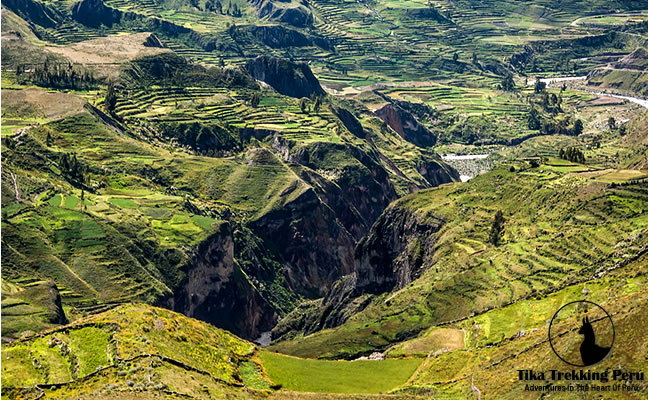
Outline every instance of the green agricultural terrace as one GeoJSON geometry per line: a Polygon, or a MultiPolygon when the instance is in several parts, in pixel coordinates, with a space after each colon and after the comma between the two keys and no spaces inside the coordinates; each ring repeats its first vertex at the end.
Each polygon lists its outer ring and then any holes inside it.
{"type": "Polygon", "coordinates": [[[563,379],[525,382],[516,371],[568,370],[551,346],[582,362],[612,347],[591,371],[643,372],[647,367],[648,341],[640,328],[646,326],[648,231],[648,2],[632,0],[409,0],[3,0],[1,8],[1,284],[2,399],[211,399],[340,400],[497,399],[648,398],[645,379],[601,381],[598,394],[563,379]],[[614,344],[588,302],[552,326],[552,317],[559,308],[582,299],[600,305],[615,323],[614,344]],[[547,384],[566,388],[547,392],[547,384]]]}

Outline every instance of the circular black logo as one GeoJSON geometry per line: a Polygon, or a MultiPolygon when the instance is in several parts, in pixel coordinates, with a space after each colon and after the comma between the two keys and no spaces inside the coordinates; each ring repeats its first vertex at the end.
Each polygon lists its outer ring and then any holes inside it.
{"type": "Polygon", "coordinates": [[[615,338],[615,331],[612,319],[607,311],[597,304],[586,300],[581,300],[568,303],[563,306],[554,314],[549,327],[549,342],[554,353],[564,362],[570,365],[578,367],[590,366],[598,363],[605,359],[611,352],[615,338]]]}

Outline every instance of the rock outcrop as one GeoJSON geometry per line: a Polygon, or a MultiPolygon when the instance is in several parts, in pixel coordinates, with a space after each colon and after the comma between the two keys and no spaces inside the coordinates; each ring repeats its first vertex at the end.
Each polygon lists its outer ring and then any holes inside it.
{"type": "Polygon", "coordinates": [[[400,289],[414,280],[420,274],[426,254],[433,246],[436,240],[435,233],[439,230],[444,221],[430,216],[422,217],[406,209],[398,207],[389,207],[380,217],[373,226],[369,234],[359,242],[355,250],[356,268],[356,284],[354,289],[356,296],[366,293],[376,294],[400,289]]]}
{"type": "Polygon", "coordinates": [[[365,138],[366,135],[363,128],[361,124],[358,120],[351,112],[346,109],[342,107],[333,107],[332,110],[334,114],[338,117],[343,124],[351,133],[360,138],[365,138]]]}
{"type": "Polygon", "coordinates": [[[421,174],[430,185],[431,187],[435,187],[447,183],[460,180],[460,175],[457,170],[453,168],[444,162],[442,160],[438,154],[430,152],[431,153],[423,153],[420,160],[416,166],[417,171],[421,174]]]}
{"type": "Polygon", "coordinates": [[[239,33],[249,33],[261,42],[270,47],[275,48],[302,47],[307,46],[317,46],[326,50],[332,50],[333,46],[330,40],[319,36],[305,34],[295,29],[288,28],[281,25],[249,25],[251,26],[237,27],[236,30],[231,30],[231,33],[235,39],[240,40],[239,33]]]}
{"type": "Polygon", "coordinates": [[[121,22],[123,12],[105,5],[102,0],[84,0],[72,6],[72,17],[77,21],[84,25],[94,28],[98,28],[102,25],[110,27],[121,22]]]}
{"type": "Polygon", "coordinates": [[[217,231],[195,249],[189,261],[182,269],[186,276],[168,303],[171,308],[188,316],[202,320],[231,331],[247,339],[253,339],[275,326],[277,314],[274,308],[249,281],[248,276],[242,269],[235,257],[235,244],[233,232],[229,223],[222,223],[217,231]]]}
{"type": "Polygon", "coordinates": [[[303,303],[281,320],[273,329],[271,335],[273,341],[290,339],[301,333],[305,335],[324,329],[332,328],[341,325],[354,314],[363,310],[371,301],[371,295],[365,295],[354,297],[354,289],[356,281],[355,273],[342,278],[335,283],[324,298],[303,303]]]}
{"type": "Polygon", "coordinates": [[[308,6],[308,2],[304,0],[298,1],[252,0],[251,3],[256,9],[256,13],[259,18],[265,18],[291,25],[297,27],[305,27],[311,25],[313,21],[313,14],[308,6]]]}
{"type": "Polygon", "coordinates": [[[15,13],[27,21],[46,28],[52,28],[62,21],[63,17],[52,7],[50,7],[40,2],[32,0],[3,0],[2,5],[15,13]]]}
{"type": "Polygon", "coordinates": [[[313,74],[308,65],[301,63],[294,63],[288,60],[265,55],[249,61],[245,67],[249,74],[256,79],[264,82],[271,86],[278,92],[285,95],[298,98],[307,97],[314,95],[324,96],[325,93],[316,77],[313,74]]]}
{"type": "Polygon", "coordinates": [[[424,126],[410,113],[395,103],[390,103],[377,110],[376,115],[386,122],[388,126],[401,136],[404,139],[409,142],[421,147],[429,147],[435,145],[437,137],[424,126]]]}
{"type": "Polygon", "coordinates": [[[432,257],[437,233],[445,221],[432,215],[419,215],[397,205],[388,208],[373,225],[369,234],[359,241],[354,253],[354,273],[337,280],[321,302],[311,303],[298,308],[282,319],[272,331],[272,340],[283,340],[299,333],[309,334],[320,330],[339,326],[356,313],[362,311],[371,301],[374,295],[401,289],[417,278],[422,273],[425,261],[432,257]]]}
{"type": "Polygon", "coordinates": [[[146,39],[143,44],[146,47],[163,48],[166,46],[164,46],[156,35],[152,33],[146,39]]]}
{"type": "Polygon", "coordinates": [[[280,208],[269,212],[249,223],[250,228],[267,244],[277,250],[286,268],[287,280],[294,291],[310,298],[323,296],[327,288],[337,279],[353,271],[353,249],[355,242],[352,236],[339,221],[331,209],[321,202],[312,188],[308,188],[297,197],[280,208]]]}
{"type": "Polygon", "coordinates": [[[351,145],[321,142],[314,143],[294,148],[289,155],[289,160],[315,170],[331,170],[335,171],[336,176],[332,178],[337,187],[341,190],[341,197],[345,203],[338,205],[336,200],[325,190],[318,191],[319,198],[331,200],[326,202],[332,209],[337,210],[337,215],[348,229],[360,235],[354,235],[358,240],[367,233],[370,227],[389,203],[398,197],[385,168],[378,162],[379,154],[373,154],[369,148],[363,150],[351,145]],[[364,227],[360,232],[352,227],[354,220],[347,218],[347,211],[357,210],[359,221],[364,227]]]}

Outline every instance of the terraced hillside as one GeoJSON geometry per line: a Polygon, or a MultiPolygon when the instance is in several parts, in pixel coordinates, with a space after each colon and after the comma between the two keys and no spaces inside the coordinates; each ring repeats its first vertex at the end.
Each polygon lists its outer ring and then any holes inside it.
{"type": "MultiPolygon", "coordinates": [[[[545,398],[546,394],[525,392],[515,369],[560,369],[547,344],[548,320],[561,305],[583,298],[601,304],[611,313],[618,330],[617,348],[597,369],[645,369],[646,340],[633,327],[645,325],[648,242],[648,116],[644,101],[648,18],[646,2],[619,0],[572,1],[314,0],[306,2],[266,0],[5,0],[2,4],[2,398],[249,398],[302,399],[545,398]]],[[[619,398],[644,399],[648,389],[643,381],[619,398]]],[[[562,323],[561,346],[578,326],[562,323]]]]}
{"type": "Polygon", "coordinates": [[[56,398],[85,398],[93,394],[102,398],[154,398],[158,396],[213,398],[240,398],[261,397],[261,391],[270,387],[270,381],[260,363],[258,349],[252,344],[242,340],[229,333],[170,311],[143,305],[134,304],[115,308],[110,311],[77,321],[63,328],[53,329],[28,339],[2,346],[3,361],[2,374],[3,397],[13,398],[18,396],[56,398]]]}
{"type": "MultiPolygon", "coordinates": [[[[329,329],[273,345],[275,350],[301,356],[330,358],[351,357],[385,349],[432,326],[443,325],[526,299],[541,299],[561,289],[597,278],[602,272],[627,258],[634,260],[646,253],[647,193],[644,172],[618,171],[591,168],[573,163],[560,163],[550,160],[536,168],[521,164],[504,165],[461,185],[422,191],[397,201],[382,215],[356,251],[357,266],[351,296],[374,294],[365,309],[352,316],[340,327],[324,323],[329,329]],[[494,243],[492,228],[496,212],[503,213],[503,228],[494,243]]],[[[321,310],[331,306],[335,311],[322,317],[334,320],[345,306],[338,293],[324,300],[321,310]]],[[[280,323],[277,333],[300,326],[300,320],[310,317],[298,311],[280,323]]],[[[306,325],[311,333],[314,327],[306,325]]]]}
{"type": "MultiPolygon", "coordinates": [[[[459,177],[434,152],[408,143],[359,104],[351,103],[352,113],[337,99],[316,98],[300,101],[260,87],[244,70],[194,65],[167,52],[137,59],[123,66],[119,77],[107,92],[85,91],[54,94],[22,84],[9,75],[14,89],[3,104],[5,161],[3,172],[4,277],[14,283],[52,281],[58,286],[67,315],[81,315],[98,304],[140,301],[168,306],[253,338],[272,327],[278,316],[287,313],[302,297],[318,297],[336,278],[351,271],[352,248],[390,201],[411,191],[455,180],[459,177]],[[215,279],[228,279],[226,288],[202,280],[213,248],[227,255],[224,271],[211,271],[215,279]],[[207,305],[219,296],[236,296],[237,303],[223,303],[222,314],[214,314],[207,305]],[[283,235],[298,235],[302,240],[287,248],[276,242],[283,235]],[[313,257],[302,257],[313,242],[320,246],[313,257]],[[252,308],[248,306],[248,295],[255,298],[252,308]],[[310,221],[322,221],[315,229],[310,221]],[[203,300],[194,300],[198,290],[203,300]]],[[[42,329],[42,322],[22,329],[42,329]]]]}

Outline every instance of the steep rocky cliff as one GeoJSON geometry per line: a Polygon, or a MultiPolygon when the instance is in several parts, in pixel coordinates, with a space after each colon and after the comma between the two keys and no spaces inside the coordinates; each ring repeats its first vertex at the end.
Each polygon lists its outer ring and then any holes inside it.
{"type": "Polygon", "coordinates": [[[277,313],[271,303],[253,285],[235,258],[234,234],[229,223],[223,223],[216,232],[196,248],[189,261],[182,269],[186,276],[168,303],[171,308],[188,316],[200,319],[229,330],[243,337],[252,339],[258,337],[262,332],[270,329],[276,323],[277,313]]]}
{"type": "MultiPolygon", "coordinates": [[[[357,210],[360,219],[365,227],[360,234],[364,236],[373,223],[390,202],[398,197],[386,169],[379,162],[379,154],[368,149],[361,149],[353,145],[318,142],[293,148],[289,157],[290,161],[317,170],[335,169],[337,175],[331,178],[340,189],[347,208],[357,210]]],[[[345,209],[339,209],[331,204],[332,208],[339,210],[340,214],[345,214],[345,209]]],[[[346,226],[353,231],[348,223],[347,219],[343,217],[346,226]]],[[[320,196],[329,197],[323,191],[320,196]]]]}
{"type": "Polygon", "coordinates": [[[40,2],[32,0],[4,0],[1,5],[7,8],[26,20],[26,21],[48,28],[54,27],[64,19],[57,10],[40,2]]]}
{"type": "Polygon", "coordinates": [[[400,289],[414,280],[420,274],[424,259],[433,248],[436,238],[434,234],[439,230],[444,221],[440,219],[428,217],[424,219],[406,209],[395,207],[389,207],[380,217],[373,226],[369,234],[359,242],[355,250],[356,268],[356,282],[354,290],[356,295],[367,293],[380,293],[400,289]]]}
{"type": "Polygon", "coordinates": [[[440,156],[438,154],[424,151],[421,156],[416,166],[417,171],[425,178],[431,187],[435,187],[447,183],[460,180],[460,176],[457,170],[453,168],[441,160],[440,156]]]}
{"type": "Polygon", "coordinates": [[[262,25],[260,26],[252,25],[245,27],[237,27],[236,32],[249,32],[256,38],[268,46],[275,48],[300,47],[309,46],[317,46],[327,50],[332,50],[333,46],[330,40],[319,36],[307,35],[295,29],[287,28],[281,25],[262,25]]]}
{"type": "Polygon", "coordinates": [[[264,82],[271,86],[280,93],[289,96],[299,98],[314,95],[325,95],[324,91],[321,87],[319,82],[306,64],[293,62],[288,60],[264,55],[249,61],[246,65],[246,70],[256,79],[264,82]]]}
{"type": "Polygon", "coordinates": [[[121,11],[106,6],[102,0],[84,0],[73,5],[72,12],[72,17],[84,25],[94,28],[97,28],[103,25],[107,27],[111,27],[120,22],[123,15],[121,11]]]}
{"type": "Polygon", "coordinates": [[[421,147],[426,147],[433,146],[436,142],[436,136],[425,127],[410,113],[395,103],[393,104],[387,104],[375,112],[383,120],[404,139],[411,143],[421,147]]]}
{"type": "Polygon", "coordinates": [[[307,1],[303,0],[299,1],[289,1],[253,0],[251,2],[256,9],[256,13],[259,18],[266,18],[298,27],[305,27],[312,24],[313,20],[313,16],[307,1]]]}
{"type": "Polygon", "coordinates": [[[423,266],[433,255],[438,231],[445,221],[432,215],[419,215],[397,205],[390,207],[380,216],[367,235],[357,243],[354,254],[354,272],[340,279],[330,288],[321,302],[307,304],[297,308],[279,322],[272,332],[272,337],[274,341],[288,339],[300,333],[309,334],[322,329],[332,328],[341,325],[354,314],[363,310],[371,301],[374,295],[401,289],[417,278],[423,271],[423,266]]]}
{"type": "Polygon", "coordinates": [[[353,268],[353,257],[352,253],[355,242],[351,234],[344,228],[330,208],[321,202],[313,189],[309,188],[281,208],[270,212],[250,223],[251,229],[279,253],[286,266],[288,280],[293,290],[308,297],[318,297],[323,295],[327,287],[341,276],[350,273],[353,268]]]}

